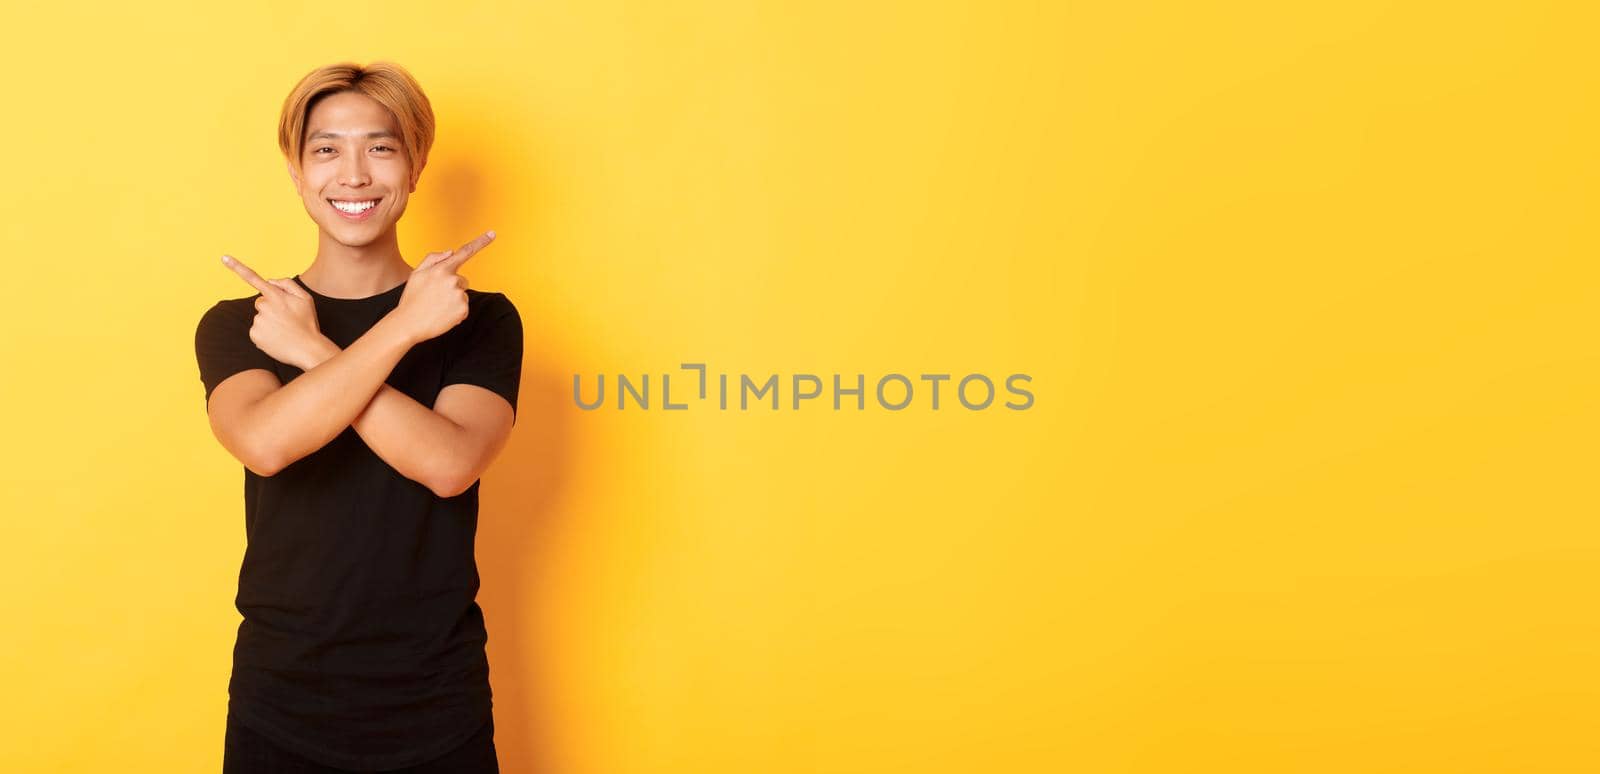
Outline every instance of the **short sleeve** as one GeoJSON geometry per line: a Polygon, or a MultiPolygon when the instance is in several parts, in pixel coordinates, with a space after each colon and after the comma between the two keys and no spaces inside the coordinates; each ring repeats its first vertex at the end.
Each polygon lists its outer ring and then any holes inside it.
{"type": "Polygon", "coordinates": [[[247,370],[259,368],[275,372],[276,361],[257,347],[248,336],[255,312],[252,299],[221,300],[204,313],[196,329],[195,338],[196,359],[207,405],[216,386],[234,374],[247,370]]]}
{"type": "Polygon", "coordinates": [[[515,424],[523,349],[523,331],[519,313],[513,303],[502,293],[488,293],[483,296],[475,313],[464,322],[467,326],[458,340],[452,345],[453,353],[444,370],[441,388],[453,384],[471,384],[488,389],[503,397],[513,409],[513,424],[515,424]]]}

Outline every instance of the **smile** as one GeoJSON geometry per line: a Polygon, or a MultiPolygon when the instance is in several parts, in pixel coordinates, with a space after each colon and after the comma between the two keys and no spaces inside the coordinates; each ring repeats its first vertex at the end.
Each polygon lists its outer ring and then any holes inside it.
{"type": "Polygon", "coordinates": [[[360,221],[367,219],[381,198],[377,199],[352,201],[328,199],[330,204],[345,220],[360,221]]]}

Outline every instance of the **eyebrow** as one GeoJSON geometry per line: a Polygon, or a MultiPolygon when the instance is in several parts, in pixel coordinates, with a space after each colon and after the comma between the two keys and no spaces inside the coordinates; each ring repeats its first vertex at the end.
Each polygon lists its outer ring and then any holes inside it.
{"type": "MultiPolygon", "coordinates": [[[[311,135],[307,138],[308,142],[314,140],[322,138],[331,138],[335,139],[346,136],[346,133],[340,133],[328,131],[320,131],[311,135]]],[[[396,138],[395,134],[387,130],[378,130],[366,134],[365,137],[369,139],[380,138],[396,138]]]]}

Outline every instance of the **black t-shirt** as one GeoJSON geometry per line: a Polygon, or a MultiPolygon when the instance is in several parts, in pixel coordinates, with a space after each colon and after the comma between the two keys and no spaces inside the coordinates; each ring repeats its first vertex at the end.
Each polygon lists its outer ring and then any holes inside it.
{"type": "MultiPolygon", "coordinates": [[[[482,611],[474,600],[480,583],[474,556],[479,481],[457,497],[443,498],[395,470],[370,449],[352,426],[324,446],[266,478],[244,469],[246,544],[235,605],[243,616],[234,651],[229,710],[239,721],[284,747],[327,766],[368,771],[411,766],[435,758],[471,737],[490,717],[492,706],[482,611]]],[[[504,294],[468,289],[469,315],[447,333],[416,345],[400,360],[385,382],[430,408],[440,390],[451,383],[477,384],[504,397],[515,410],[521,369],[522,329],[518,311],[504,294]]],[[[220,301],[205,312],[196,330],[196,354],[207,403],[216,385],[233,374],[256,367],[275,373],[284,385],[304,372],[270,358],[248,338],[258,295],[220,301]]],[[[404,284],[367,298],[344,299],[318,295],[293,278],[313,296],[321,333],[344,349],[399,304],[404,284]]]]}

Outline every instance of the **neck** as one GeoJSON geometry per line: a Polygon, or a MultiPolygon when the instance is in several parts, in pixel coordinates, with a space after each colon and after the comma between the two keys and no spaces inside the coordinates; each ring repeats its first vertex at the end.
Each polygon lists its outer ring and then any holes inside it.
{"type": "Polygon", "coordinates": [[[413,269],[406,263],[399,251],[396,230],[392,226],[373,242],[357,246],[342,244],[320,228],[317,254],[311,266],[300,274],[301,280],[320,294],[338,298],[361,298],[382,293],[406,281],[413,269]]]}

